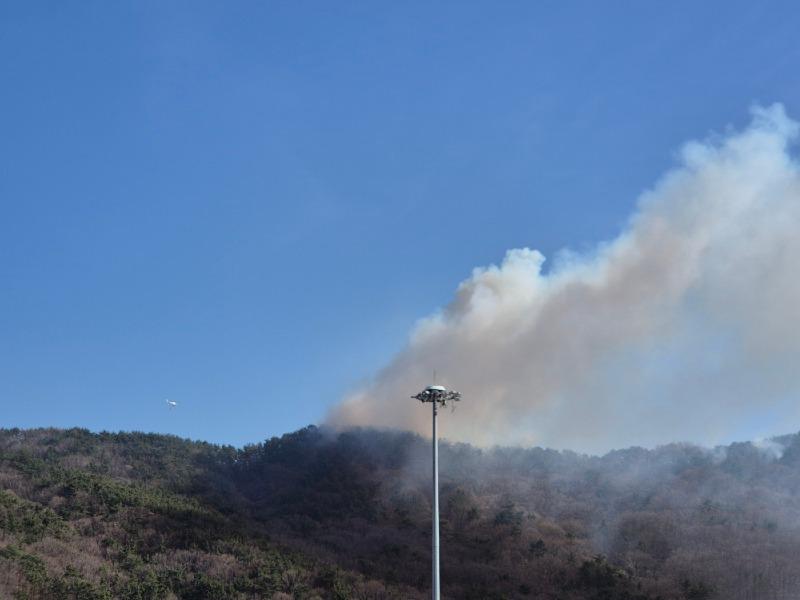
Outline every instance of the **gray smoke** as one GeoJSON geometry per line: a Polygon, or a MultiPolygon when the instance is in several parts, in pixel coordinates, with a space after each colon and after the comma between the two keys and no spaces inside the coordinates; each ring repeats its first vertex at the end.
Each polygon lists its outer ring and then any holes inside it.
{"type": "Polygon", "coordinates": [[[478,444],[533,444],[589,451],[683,440],[717,444],[738,435],[750,437],[800,429],[800,268],[800,171],[789,150],[799,125],[787,117],[781,105],[754,109],[752,123],[745,129],[686,144],[680,154],[680,164],[640,197],[637,210],[620,236],[587,254],[563,253],[549,272],[542,274],[543,254],[527,248],[510,250],[500,265],[477,269],[458,288],[450,305],[418,323],[407,345],[369,386],[351,395],[332,411],[327,421],[333,426],[384,426],[429,432],[429,412],[408,397],[430,381],[433,368],[440,373],[440,382],[462,391],[465,400],[441,421],[443,436],[478,444]]]}

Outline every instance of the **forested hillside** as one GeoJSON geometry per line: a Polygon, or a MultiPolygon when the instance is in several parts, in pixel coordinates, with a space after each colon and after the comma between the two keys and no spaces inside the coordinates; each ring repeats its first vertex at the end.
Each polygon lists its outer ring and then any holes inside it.
{"type": "MultiPolygon", "coordinates": [[[[412,599],[429,597],[430,526],[429,449],[427,441],[405,433],[364,431],[335,434],[310,428],[241,449],[144,433],[94,434],[84,430],[0,430],[0,598],[57,599],[145,598],[412,599]]],[[[709,450],[677,444],[653,450],[631,449],[596,457],[539,449],[482,449],[442,443],[442,594],[448,599],[645,600],[797,600],[800,594],[800,437],[788,436],[760,444],[743,443],[709,450]]]]}

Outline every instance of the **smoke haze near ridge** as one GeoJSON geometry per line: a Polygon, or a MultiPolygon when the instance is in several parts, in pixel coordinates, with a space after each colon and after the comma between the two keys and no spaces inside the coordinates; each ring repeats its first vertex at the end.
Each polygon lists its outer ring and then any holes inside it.
{"type": "Polygon", "coordinates": [[[475,269],[443,310],[418,322],[406,347],[365,388],[353,393],[331,411],[326,422],[334,427],[369,426],[409,429],[429,436],[430,412],[408,397],[429,382],[434,367],[441,375],[440,382],[460,390],[464,398],[453,413],[440,420],[441,433],[449,439],[479,444],[524,444],[596,452],[631,445],[651,446],[677,440],[717,443],[743,433],[765,435],[800,429],[800,249],[800,167],[790,151],[799,129],[780,105],[753,109],[750,126],[683,146],[678,165],[639,198],[637,210],[620,236],[585,255],[563,251],[548,274],[542,274],[543,255],[528,248],[509,250],[500,265],[475,269]]]}

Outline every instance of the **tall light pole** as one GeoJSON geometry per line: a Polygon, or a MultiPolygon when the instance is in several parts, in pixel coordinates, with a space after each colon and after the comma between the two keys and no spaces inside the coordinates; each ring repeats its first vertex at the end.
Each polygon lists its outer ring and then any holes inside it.
{"type": "Polygon", "coordinates": [[[449,402],[460,401],[460,393],[441,386],[433,385],[426,387],[423,391],[412,397],[424,403],[432,403],[432,443],[433,477],[432,544],[432,600],[440,600],[439,540],[438,466],[437,416],[439,407],[444,407],[449,402]]]}

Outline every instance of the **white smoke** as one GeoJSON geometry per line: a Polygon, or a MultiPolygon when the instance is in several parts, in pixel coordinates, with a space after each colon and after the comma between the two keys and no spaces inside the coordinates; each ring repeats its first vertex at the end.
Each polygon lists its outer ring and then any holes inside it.
{"type": "Polygon", "coordinates": [[[769,458],[773,460],[780,460],[785,452],[786,451],[786,447],[776,439],[769,439],[760,438],[751,442],[753,446],[769,458]]]}
{"type": "Polygon", "coordinates": [[[594,452],[634,444],[649,446],[678,439],[714,444],[742,431],[765,435],[800,428],[800,415],[796,409],[800,384],[800,170],[789,149],[799,125],[787,117],[781,105],[754,109],[752,123],[744,130],[685,145],[679,165],[640,197],[638,208],[622,235],[588,255],[564,254],[547,275],[542,273],[543,255],[528,248],[509,250],[501,265],[477,269],[458,288],[450,306],[419,323],[408,344],[368,387],[350,396],[329,414],[329,424],[397,427],[428,433],[429,412],[409,398],[438,370],[441,382],[460,390],[464,398],[454,413],[440,420],[444,436],[479,444],[536,444],[594,452]]]}

